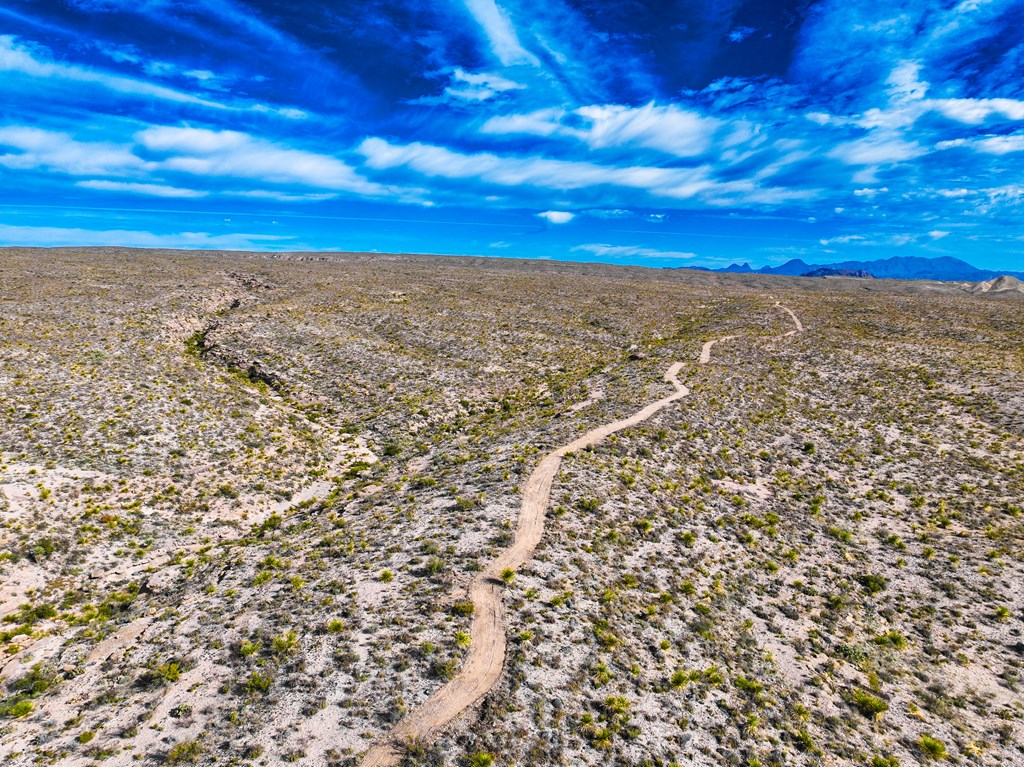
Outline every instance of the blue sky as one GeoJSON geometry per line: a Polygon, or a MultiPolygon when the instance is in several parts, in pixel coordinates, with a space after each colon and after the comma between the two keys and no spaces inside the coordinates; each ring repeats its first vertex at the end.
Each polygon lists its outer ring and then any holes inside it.
{"type": "Polygon", "coordinates": [[[362,0],[355,2],[199,0],[6,0],[0,10],[0,243],[34,245],[94,244],[271,250],[372,250],[567,259],[664,266],[776,265],[794,257],[813,263],[903,255],[956,256],[988,269],[1024,267],[1024,0],[955,1],[767,0],[362,0]]]}

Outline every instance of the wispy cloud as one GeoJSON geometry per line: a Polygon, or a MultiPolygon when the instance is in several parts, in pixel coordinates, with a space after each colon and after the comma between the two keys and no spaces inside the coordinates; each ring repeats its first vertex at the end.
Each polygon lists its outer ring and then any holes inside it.
{"type": "Polygon", "coordinates": [[[947,149],[957,147],[966,147],[983,153],[995,155],[1003,155],[1011,153],[1024,151],[1024,133],[1008,135],[987,136],[973,139],[955,139],[940,142],[935,146],[939,149],[947,149]]]}
{"type": "Polygon", "coordinates": [[[713,136],[723,124],[720,120],[674,105],[657,105],[652,102],[642,107],[634,108],[618,105],[590,105],[568,112],[550,109],[540,110],[531,113],[495,117],[485,122],[481,128],[482,133],[497,134],[519,133],[546,136],[557,135],[573,137],[584,142],[592,148],[623,147],[631,146],[654,149],[682,157],[698,156],[708,150],[713,136]]]}
{"type": "Polygon", "coordinates": [[[143,80],[135,79],[49,59],[38,46],[31,48],[20,43],[12,35],[2,35],[0,39],[0,71],[18,73],[37,78],[54,79],[93,85],[123,94],[158,99],[185,104],[190,104],[215,109],[227,109],[227,105],[143,80]]]}
{"type": "Polygon", "coordinates": [[[539,64],[537,58],[523,47],[508,14],[493,0],[463,0],[466,8],[479,25],[489,42],[491,51],[500,63],[506,66],[523,63],[539,64]]]}
{"type": "MultiPolygon", "coordinates": [[[[0,35],[0,72],[9,72],[49,81],[82,84],[99,88],[127,97],[157,100],[221,111],[249,111],[280,116],[289,119],[303,119],[309,115],[296,107],[266,105],[246,99],[236,100],[229,103],[212,99],[209,95],[201,96],[139,78],[128,77],[100,69],[54,60],[45,47],[36,44],[31,46],[19,42],[13,35],[0,35]]],[[[166,62],[146,61],[141,64],[145,72],[152,78],[176,74],[195,83],[205,83],[217,77],[207,70],[187,69],[166,62]]],[[[130,55],[122,53],[121,59],[130,55]]]]}
{"type": "Polygon", "coordinates": [[[25,245],[49,247],[72,246],[109,246],[155,248],[253,250],[284,249],[283,243],[295,239],[291,236],[241,233],[215,234],[204,232],[179,232],[163,234],[148,231],[112,229],[100,230],[77,228],[22,226],[0,224],[0,239],[12,246],[25,245]]]}
{"type": "Polygon", "coordinates": [[[696,253],[685,251],[660,250],[646,247],[628,245],[613,245],[596,243],[580,244],[572,248],[572,252],[587,252],[600,256],[611,256],[619,258],[645,258],[691,260],[699,257],[696,253]]]}
{"type": "Polygon", "coordinates": [[[76,185],[83,188],[112,192],[119,192],[169,198],[198,198],[207,196],[209,192],[156,184],[111,181],[105,180],[89,180],[76,182],[76,185]]]}
{"type": "Polygon", "coordinates": [[[711,204],[718,204],[727,199],[745,199],[751,202],[767,201],[778,195],[780,200],[787,195],[805,195],[807,190],[762,189],[751,180],[717,181],[712,177],[710,165],[687,168],[663,168],[651,166],[613,166],[581,161],[570,161],[533,157],[514,157],[485,153],[460,153],[444,147],[419,143],[398,145],[376,137],[362,142],[358,150],[365,155],[369,167],[380,170],[406,167],[426,176],[453,179],[477,179],[492,184],[511,187],[528,186],[559,190],[577,190],[605,185],[645,191],[656,197],[684,200],[702,196],[711,204]]]}
{"type": "Polygon", "coordinates": [[[125,147],[106,142],[81,142],[66,133],[21,126],[0,127],[0,148],[6,147],[8,151],[0,156],[0,165],[13,169],[46,169],[54,172],[71,175],[114,175],[143,170],[145,162],[125,147]]]}
{"type": "Polygon", "coordinates": [[[138,133],[135,140],[160,159],[153,160],[155,168],[204,177],[227,177],[258,180],[273,184],[293,184],[374,196],[387,194],[391,191],[386,187],[368,180],[347,164],[331,156],[284,146],[237,131],[225,130],[220,131],[186,127],[152,127],[138,133]]]}
{"type": "Polygon", "coordinates": [[[837,144],[829,154],[847,164],[854,165],[875,165],[904,162],[919,157],[928,151],[915,142],[907,141],[900,135],[882,131],[857,140],[837,144]]]}
{"type": "Polygon", "coordinates": [[[456,67],[450,71],[438,74],[446,74],[449,82],[440,96],[426,96],[415,99],[410,103],[430,105],[459,104],[478,104],[510,92],[524,89],[526,86],[498,74],[485,72],[470,72],[460,67],[456,67]]]}

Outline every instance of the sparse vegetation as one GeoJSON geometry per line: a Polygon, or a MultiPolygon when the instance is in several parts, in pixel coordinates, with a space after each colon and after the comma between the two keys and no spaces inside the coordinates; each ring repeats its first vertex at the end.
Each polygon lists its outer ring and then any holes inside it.
{"type": "Polygon", "coordinates": [[[589,267],[339,255],[313,261],[210,254],[142,253],[49,251],[46,279],[25,251],[4,250],[4,302],[0,302],[0,570],[6,589],[0,636],[10,670],[0,689],[0,760],[16,765],[75,759],[109,763],[143,754],[183,763],[350,762],[455,675],[473,649],[471,583],[479,573],[500,578],[508,641],[503,676],[475,713],[431,742],[410,744],[409,760],[450,764],[816,765],[827,762],[889,767],[935,761],[1015,764],[1023,757],[1020,635],[1024,477],[1022,302],[961,295],[956,287],[875,284],[870,292],[834,282],[589,267]],[[490,564],[515,539],[521,485],[548,452],[670,393],[664,372],[676,360],[691,394],[641,424],[566,455],[553,481],[543,539],[532,560],[499,573],[490,564]],[[779,298],[798,312],[809,332],[785,338],[791,320],[773,305],[779,298]],[[706,365],[694,364],[704,342],[726,336],[706,365]]]}

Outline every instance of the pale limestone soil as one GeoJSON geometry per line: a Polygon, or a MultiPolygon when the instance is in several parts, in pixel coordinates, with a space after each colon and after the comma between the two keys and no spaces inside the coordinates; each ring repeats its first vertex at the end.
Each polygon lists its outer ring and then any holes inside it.
{"type": "MultiPolygon", "coordinates": [[[[361,762],[366,767],[388,767],[401,761],[401,745],[411,740],[429,740],[442,728],[479,700],[497,684],[505,661],[506,641],[500,575],[506,569],[515,570],[529,561],[541,539],[552,486],[564,456],[597,444],[612,434],[642,423],[672,403],[689,395],[691,391],[677,379],[684,363],[674,362],[663,377],[675,387],[675,392],[648,405],[628,418],[599,426],[574,441],[551,452],[536,467],[524,485],[517,532],[513,544],[487,566],[470,584],[469,594],[475,609],[470,631],[471,639],[470,650],[458,675],[397,725],[384,740],[373,745],[361,762]]],[[[727,336],[703,343],[698,364],[709,364],[714,344],[736,338],[727,336]]],[[[796,327],[784,336],[803,331],[802,323],[792,310],[779,305],[792,319],[796,327]]]]}

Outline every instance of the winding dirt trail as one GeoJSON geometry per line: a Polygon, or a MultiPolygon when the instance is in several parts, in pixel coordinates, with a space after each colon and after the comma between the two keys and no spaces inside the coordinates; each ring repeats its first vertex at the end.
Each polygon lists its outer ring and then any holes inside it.
{"type": "MultiPolygon", "coordinates": [[[[470,650],[458,675],[396,725],[389,734],[367,751],[361,763],[362,767],[395,767],[401,761],[402,745],[410,740],[428,740],[447,724],[485,695],[498,681],[504,664],[506,644],[500,573],[507,568],[515,570],[530,560],[541,539],[552,485],[565,455],[599,443],[610,435],[643,422],[670,404],[689,395],[690,391],[677,377],[684,363],[674,362],[663,376],[675,389],[674,393],[653,402],[627,418],[599,426],[570,443],[547,454],[530,475],[523,487],[519,522],[513,543],[474,578],[469,587],[469,596],[475,608],[470,630],[471,638],[470,650]]],[[[727,336],[704,343],[697,364],[709,364],[714,344],[736,338],[727,336]]],[[[796,327],[783,336],[804,331],[801,322],[791,310],[780,304],[775,305],[789,313],[796,327]]]]}
{"type": "Polygon", "coordinates": [[[790,308],[785,306],[778,302],[774,305],[789,314],[795,326],[795,329],[787,332],[781,337],[787,337],[799,332],[803,332],[804,329],[801,321],[795,313],[790,308]]]}

